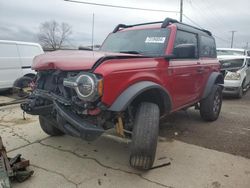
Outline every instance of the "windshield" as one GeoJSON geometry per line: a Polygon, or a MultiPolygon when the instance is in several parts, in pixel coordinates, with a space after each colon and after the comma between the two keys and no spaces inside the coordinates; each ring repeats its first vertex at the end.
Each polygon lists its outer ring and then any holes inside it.
{"type": "Polygon", "coordinates": [[[123,31],[115,33],[110,34],[104,42],[100,50],[110,52],[124,53],[139,54],[151,56],[160,56],[164,55],[164,53],[169,34],[169,29],[163,28],[161,29],[151,29],[139,30],[123,31]]]}
{"type": "Polygon", "coordinates": [[[217,55],[244,55],[244,51],[230,50],[217,50],[217,55]]]}
{"type": "Polygon", "coordinates": [[[221,66],[222,69],[235,68],[241,68],[243,66],[244,60],[245,59],[231,59],[229,60],[220,60],[221,66]]]}

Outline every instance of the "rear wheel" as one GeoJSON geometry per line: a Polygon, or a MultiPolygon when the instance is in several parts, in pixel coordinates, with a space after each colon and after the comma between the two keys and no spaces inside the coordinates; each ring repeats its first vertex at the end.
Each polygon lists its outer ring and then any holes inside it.
{"type": "Polygon", "coordinates": [[[206,121],[215,121],[218,117],[221,109],[222,103],[222,88],[218,85],[214,85],[211,92],[209,96],[201,101],[200,102],[200,114],[203,120],[204,119],[206,121]]]}
{"type": "Polygon", "coordinates": [[[146,102],[144,102],[140,104],[136,114],[134,126],[133,125],[132,142],[131,147],[130,164],[131,166],[137,169],[144,170],[150,169],[153,165],[154,160],[157,146],[157,142],[159,130],[159,121],[160,113],[158,105],[157,105],[153,103],[146,102]]]}
{"type": "Polygon", "coordinates": [[[56,122],[52,117],[48,116],[41,116],[40,114],[39,119],[40,125],[43,131],[49,135],[52,136],[59,136],[65,134],[55,126],[56,122]]]}

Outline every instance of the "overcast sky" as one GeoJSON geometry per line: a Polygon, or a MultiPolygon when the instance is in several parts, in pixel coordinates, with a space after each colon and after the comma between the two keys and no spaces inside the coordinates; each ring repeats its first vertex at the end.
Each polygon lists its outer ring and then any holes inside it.
{"type": "MultiPolygon", "coordinates": [[[[179,13],[173,13],[133,10],[104,7],[67,2],[62,0],[0,0],[0,39],[9,40],[32,41],[37,41],[36,35],[39,29],[39,24],[46,21],[55,20],[59,22],[65,22],[72,26],[73,33],[70,40],[72,45],[91,45],[92,14],[95,14],[95,21],[94,44],[101,44],[108,33],[112,31],[115,26],[120,23],[131,24],[153,21],[160,21],[168,17],[179,19],[179,13]]],[[[250,0],[239,0],[235,1],[223,0],[184,0],[184,16],[183,21],[190,24],[202,27],[211,31],[216,36],[217,47],[230,47],[231,37],[230,31],[236,30],[234,43],[234,47],[244,47],[248,41],[250,46],[250,0]]],[[[160,9],[172,11],[179,11],[179,0],[104,0],[106,1],[98,0],[82,0],[82,1],[108,4],[124,6],[129,6],[141,8],[160,9]]]]}

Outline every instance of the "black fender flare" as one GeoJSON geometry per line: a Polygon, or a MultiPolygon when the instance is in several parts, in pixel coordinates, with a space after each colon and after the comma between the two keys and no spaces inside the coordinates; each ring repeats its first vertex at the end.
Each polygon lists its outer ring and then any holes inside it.
{"type": "Polygon", "coordinates": [[[164,113],[169,112],[171,111],[172,107],[172,101],[168,91],[164,88],[158,84],[150,81],[141,81],[130,86],[126,89],[120,94],[109,108],[108,110],[118,112],[126,110],[126,109],[136,97],[143,93],[152,89],[157,89],[161,94],[163,98],[163,101],[162,101],[164,108],[164,113]]]}
{"type": "Polygon", "coordinates": [[[224,80],[223,75],[219,72],[212,72],[208,79],[203,93],[202,98],[203,99],[207,98],[211,91],[214,84],[217,84],[222,86],[223,88],[224,80]]]}

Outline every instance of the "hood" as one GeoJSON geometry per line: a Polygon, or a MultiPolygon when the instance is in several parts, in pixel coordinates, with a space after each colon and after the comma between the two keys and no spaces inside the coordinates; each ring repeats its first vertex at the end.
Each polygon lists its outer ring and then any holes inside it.
{"type": "Polygon", "coordinates": [[[224,60],[235,59],[242,59],[246,58],[246,56],[240,55],[219,55],[216,57],[220,60],[224,60]]]}
{"type": "Polygon", "coordinates": [[[218,58],[221,65],[221,70],[226,70],[230,71],[235,72],[242,68],[245,64],[245,56],[227,56],[223,57],[222,56],[218,57],[218,58]]]}
{"type": "Polygon", "coordinates": [[[51,52],[40,55],[35,57],[33,61],[32,69],[35,70],[47,70],[51,69],[64,70],[87,70],[91,69],[96,62],[100,59],[104,57],[114,56],[121,57],[130,57],[139,56],[133,54],[113,53],[97,51],[74,50],[58,50],[60,51],[51,52]]]}

